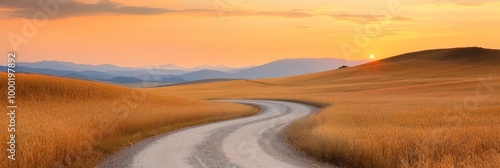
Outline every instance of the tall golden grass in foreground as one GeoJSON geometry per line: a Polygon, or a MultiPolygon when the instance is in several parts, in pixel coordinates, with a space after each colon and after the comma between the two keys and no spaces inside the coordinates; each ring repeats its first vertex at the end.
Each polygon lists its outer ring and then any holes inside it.
{"type": "Polygon", "coordinates": [[[358,167],[500,167],[500,120],[498,96],[482,102],[479,108],[474,111],[469,111],[456,109],[463,105],[463,98],[453,97],[441,97],[435,98],[396,96],[386,96],[382,98],[378,97],[348,98],[336,101],[335,105],[325,108],[318,114],[302,120],[291,125],[286,133],[287,138],[300,150],[323,160],[358,167]]]}
{"type": "MultiPolygon", "coordinates": [[[[78,80],[36,75],[16,74],[17,86],[16,90],[17,104],[16,142],[17,154],[15,162],[9,160],[3,155],[1,159],[0,167],[92,167],[111,153],[142,139],[155,135],[191,125],[253,114],[258,110],[249,106],[236,104],[182,99],[177,97],[161,96],[139,90],[130,89],[111,85],[78,80]]],[[[1,127],[5,130],[9,122],[5,117],[1,117],[0,122],[1,127]]],[[[6,131],[1,131],[1,142],[6,143],[9,135],[6,131]]],[[[1,82],[0,87],[0,93],[6,94],[6,82],[1,82]]],[[[1,145],[0,150],[5,153],[7,145],[1,145]]],[[[4,108],[7,104],[6,100],[0,103],[4,108]]],[[[6,79],[6,73],[0,74],[2,79],[6,79]]]]}
{"type": "Polygon", "coordinates": [[[257,99],[276,99],[303,102],[323,107],[318,113],[295,122],[285,132],[285,136],[293,146],[302,152],[322,160],[351,167],[500,167],[500,51],[477,48],[461,48],[455,49],[433,50],[407,54],[351,68],[294,77],[259,80],[246,80],[150,89],[157,93],[168,93],[174,95],[202,99],[242,98],[257,99]]]}

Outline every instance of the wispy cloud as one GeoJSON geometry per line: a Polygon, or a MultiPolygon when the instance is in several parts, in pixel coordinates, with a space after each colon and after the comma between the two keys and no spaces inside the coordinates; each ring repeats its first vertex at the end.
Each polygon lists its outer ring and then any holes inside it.
{"type": "MultiPolygon", "coordinates": [[[[135,6],[128,6],[113,2],[109,0],[103,0],[97,3],[90,4],[74,1],[69,1],[65,4],[60,6],[59,10],[55,18],[60,18],[83,15],[106,14],[120,14],[143,15],[151,15],[172,12],[174,11],[162,8],[158,8],[135,6]]],[[[0,3],[0,7],[15,9],[6,14],[12,17],[32,17],[35,13],[39,11],[43,11],[43,8],[39,4],[37,0],[2,0],[0,3]]]]}
{"type": "MultiPolygon", "coordinates": [[[[313,15],[306,12],[290,11],[247,11],[242,10],[238,11],[225,11],[224,13],[224,17],[236,17],[241,16],[239,17],[251,16],[255,16],[276,17],[298,18],[312,17],[313,15]]],[[[215,16],[217,15],[217,11],[213,10],[203,9],[186,9],[177,11],[175,13],[187,15],[202,16],[215,16]]]]}
{"type": "MultiPolygon", "coordinates": [[[[107,0],[103,0],[99,2],[91,4],[74,1],[70,1],[65,4],[60,6],[59,11],[54,18],[64,18],[68,17],[88,15],[111,14],[136,15],[174,14],[201,16],[217,16],[217,11],[210,9],[194,9],[174,10],[162,8],[157,8],[137,6],[130,6],[124,5],[107,0]]],[[[2,0],[0,3],[0,8],[7,8],[13,10],[5,11],[0,11],[10,17],[24,17],[31,18],[37,11],[43,11],[37,0],[2,0]]],[[[225,11],[224,13],[225,17],[240,16],[258,16],[277,17],[298,18],[311,17],[311,14],[301,11],[289,10],[291,11],[225,11]]]]}
{"type": "MultiPolygon", "coordinates": [[[[365,24],[369,22],[385,19],[387,19],[386,16],[382,15],[375,15],[357,14],[332,14],[330,16],[338,20],[347,21],[361,24],[365,24]]],[[[403,17],[397,16],[395,17],[391,17],[390,19],[394,21],[408,21],[412,20],[412,19],[408,17],[403,17]]]]}
{"type": "Polygon", "coordinates": [[[264,12],[242,11],[236,11],[234,12],[229,12],[228,15],[239,16],[263,16],[280,17],[299,18],[310,17],[314,16],[313,15],[303,12],[288,11],[278,12],[264,12]]]}
{"type": "Polygon", "coordinates": [[[309,26],[295,26],[294,28],[299,30],[308,32],[311,31],[311,27],[309,26]]]}
{"type": "Polygon", "coordinates": [[[431,3],[439,5],[444,4],[452,4],[460,6],[479,6],[483,5],[487,3],[493,2],[497,2],[500,0],[424,0],[420,2],[427,3],[431,3]]]}
{"type": "MultiPolygon", "coordinates": [[[[95,3],[86,3],[79,1],[70,0],[65,4],[60,6],[57,14],[54,19],[78,16],[108,14],[131,15],[145,15],[168,14],[216,17],[217,15],[217,11],[213,9],[191,9],[175,10],[163,8],[157,8],[141,6],[130,6],[117,3],[110,0],[102,0],[95,3]]],[[[382,16],[363,14],[348,14],[344,13],[334,14],[327,14],[316,11],[318,8],[308,8],[304,9],[295,9],[279,11],[258,11],[246,10],[224,11],[224,17],[250,17],[254,16],[271,17],[304,18],[319,16],[329,16],[339,20],[360,23],[365,23],[376,20],[382,19],[386,16],[382,16]]],[[[0,12],[9,17],[23,17],[32,18],[35,13],[43,10],[37,0],[0,0],[0,8],[6,8],[11,10],[5,10],[0,12]]],[[[395,17],[390,20],[403,21],[411,20],[411,18],[399,17],[395,17]]]]}
{"type": "Polygon", "coordinates": [[[309,11],[315,11],[319,8],[308,8],[304,9],[293,9],[290,11],[299,12],[309,12],[307,11],[311,12],[309,11]]]}

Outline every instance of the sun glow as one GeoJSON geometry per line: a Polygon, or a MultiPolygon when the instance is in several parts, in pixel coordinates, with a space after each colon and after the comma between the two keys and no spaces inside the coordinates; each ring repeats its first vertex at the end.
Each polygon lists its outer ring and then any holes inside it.
{"type": "Polygon", "coordinates": [[[370,59],[374,59],[375,57],[375,55],[371,54],[370,57],[370,59]]]}

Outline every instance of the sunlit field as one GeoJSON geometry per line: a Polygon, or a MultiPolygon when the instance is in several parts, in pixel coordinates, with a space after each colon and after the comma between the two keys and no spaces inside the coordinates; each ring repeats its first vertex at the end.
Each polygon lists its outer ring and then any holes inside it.
{"type": "Polygon", "coordinates": [[[319,114],[295,123],[285,132],[288,139],[301,151],[330,162],[358,167],[500,167],[500,118],[499,111],[500,107],[498,101],[490,100],[484,101],[475,111],[468,111],[460,106],[463,99],[457,97],[435,98],[396,96],[387,96],[385,97],[373,97],[357,99],[350,98],[339,101],[333,106],[323,109],[319,114]]]}
{"type": "Polygon", "coordinates": [[[288,100],[307,103],[323,107],[318,113],[291,124],[285,132],[285,137],[297,150],[327,162],[350,167],[500,167],[500,51],[477,48],[458,48],[460,49],[433,50],[407,54],[355,67],[332,71],[285,78],[257,80],[245,80],[149,89],[153,92],[200,99],[212,99],[235,98],[288,100]]]}
{"type": "MultiPolygon", "coordinates": [[[[17,108],[16,139],[17,148],[16,162],[9,162],[6,157],[2,157],[0,167],[93,167],[111,153],[145,138],[187,126],[248,115],[258,112],[257,108],[237,104],[192,100],[151,93],[140,90],[86,81],[38,75],[17,74],[16,79],[17,108]],[[17,163],[17,165],[9,165],[9,163],[17,163]]],[[[0,93],[6,93],[7,83],[3,81],[0,85],[0,93]]],[[[7,143],[9,134],[4,129],[1,141],[7,143]]],[[[1,117],[0,124],[4,126],[8,125],[7,117],[1,117]]],[[[0,148],[5,154],[7,145],[1,145],[0,148]]],[[[4,81],[7,76],[4,72],[1,76],[4,81]]],[[[6,101],[1,102],[2,107],[6,107],[6,101]]]]}

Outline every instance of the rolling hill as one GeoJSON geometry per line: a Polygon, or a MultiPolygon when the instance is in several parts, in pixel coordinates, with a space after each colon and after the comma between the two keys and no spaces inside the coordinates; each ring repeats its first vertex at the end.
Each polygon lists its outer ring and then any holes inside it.
{"type": "MultiPolygon", "coordinates": [[[[143,90],[90,81],[33,74],[24,74],[18,73],[16,77],[16,105],[19,106],[16,116],[21,122],[16,122],[16,138],[17,151],[15,162],[9,160],[6,155],[0,159],[0,167],[93,167],[108,155],[145,138],[182,128],[198,124],[248,115],[255,113],[258,109],[238,104],[193,100],[144,92],[143,90]]],[[[7,82],[1,82],[0,87],[0,93],[7,94],[7,82]]],[[[8,126],[10,121],[6,116],[0,119],[0,124],[8,126]]],[[[0,76],[2,81],[7,80],[7,74],[2,72],[0,76]]],[[[2,130],[1,137],[9,137],[10,133],[2,130]]],[[[7,151],[8,145],[1,145],[0,150],[7,151]]],[[[7,107],[7,101],[2,101],[0,105],[7,107]]],[[[129,80],[125,78],[115,80],[129,80]]]]}
{"type": "MultiPolygon", "coordinates": [[[[180,78],[184,79],[188,81],[192,81],[209,79],[220,78],[232,78],[233,76],[232,74],[225,72],[213,70],[199,70],[201,71],[197,71],[188,73],[181,75],[177,76],[180,78]]],[[[240,77],[243,78],[245,77],[240,77]]]]}
{"type": "MultiPolygon", "coordinates": [[[[33,68],[21,66],[16,66],[16,72],[31,73],[44,74],[48,75],[66,77],[76,78],[81,79],[85,79],[90,80],[88,79],[97,80],[106,80],[114,78],[115,76],[105,73],[97,71],[87,70],[78,72],[74,71],[66,70],[60,70],[44,68],[33,68]]],[[[1,68],[6,69],[8,69],[4,66],[0,66],[1,68]]]]}
{"type": "MultiPolygon", "coordinates": [[[[342,69],[289,77],[258,80],[244,80],[205,84],[188,86],[170,87],[163,88],[174,92],[189,89],[199,88],[203,90],[217,92],[217,89],[213,90],[212,87],[217,88],[226,88],[229,90],[236,87],[240,89],[247,87],[250,89],[256,87],[256,92],[267,92],[266,86],[285,87],[291,88],[300,87],[305,87],[298,90],[306,90],[312,87],[331,88],[330,92],[344,92],[379,89],[416,84],[437,83],[448,81],[465,81],[476,80],[477,77],[482,76],[494,75],[500,73],[500,50],[487,49],[471,47],[469,48],[459,48],[430,50],[408,53],[372,62],[357,66],[342,69]],[[359,89],[346,89],[355,87],[359,85],[359,89]]],[[[241,90],[235,90],[235,95],[245,95],[241,90]]]]}
{"type": "Polygon", "coordinates": [[[500,50],[472,47],[462,48],[438,49],[408,53],[344,69],[280,78],[253,80],[243,80],[152,88],[151,92],[200,99],[232,99],[236,98],[259,99],[275,99],[302,102],[324,107],[317,114],[304,118],[290,125],[285,132],[285,136],[290,144],[303,153],[340,166],[354,167],[500,167],[500,130],[500,94],[496,93],[500,90],[500,50]]]}
{"type": "Polygon", "coordinates": [[[57,70],[78,71],[83,71],[90,70],[102,72],[111,71],[125,71],[136,70],[135,68],[121,67],[109,64],[96,65],[82,64],[78,64],[70,62],[56,61],[43,61],[39,62],[20,62],[19,65],[26,67],[32,68],[49,69],[57,70]]]}
{"type": "Polygon", "coordinates": [[[165,64],[163,65],[158,65],[141,67],[141,68],[148,69],[152,67],[159,69],[168,70],[180,70],[188,72],[191,72],[203,70],[213,70],[225,72],[230,72],[237,71],[239,70],[248,68],[249,67],[238,68],[230,67],[222,65],[214,66],[206,65],[202,65],[190,68],[182,67],[178,66],[174,64],[165,64]]]}

